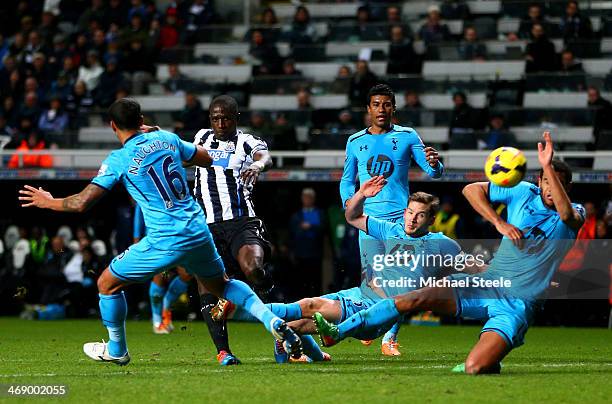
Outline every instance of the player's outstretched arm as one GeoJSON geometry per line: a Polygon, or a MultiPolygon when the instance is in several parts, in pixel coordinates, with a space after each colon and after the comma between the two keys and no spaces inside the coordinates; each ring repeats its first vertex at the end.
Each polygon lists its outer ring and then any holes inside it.
{"type": "Polygon", "coordinates": [[[261,150],[256,152],[254,156],[254,162],[247,168],[241,173],[241,178],[245,185],[254,185],[256,182],[260,174],[265,171],[272,167],[273,162],[270,153],[266,150],[261,150]]]}
{"type": "MultiPolygon", "coordinates": [[[[560,216],[561,220],[573,229],[578,230],[582,225],[584,221],[582,217],[572,206],[571,201],[555,172],[552,162],[554,152],[552,138],[550,132],[547,131],[542,134],[546,144],[538,143],[538,158],[544,172],[544,176],[551,186],[552,199],[556,209],[560,216]]],[[[565,179],[569,182],[572,179],[565,179]]]]}
{"type": "Polygon", "coordinates": [[[213,160],[208,151],[201,146],[196,145],[196,152],[191,160],[183,162],[183,167],[189,167],[195,165],[200,167],[207,168],[211,166],[213,162],[213,160]]]}
{"type": "Polygon", "coordinates": [[[87,185],[80,193],[63,198],[55,198],[41,187],[37,188],[27,185],[21,190],[19,200],[22,201],[22,207],[35,207],[57,211],[82,213],[86,211],[94,205],[106,193],[105,189],[92,183],[87,185]]]}
{"type": "Polygon", "coordinates": [[[514,241],[519,241],[522,237],[522,232],[516,227],[503,220],[490,204],[488,196],[488,182],[478,182],[466,185],[462,192],[472,207],[486,220],[495,226],[498,232],[503,235],[514,241]]]}
{"type": "Polygon", "coordinates": [[[384,176],[375,176],[362,184],[359,190],[355,193],[346,207],[345,216],[346,219],[349,224],[363,231],[367,231],[367,216],[363,214],[363,209],[364,203],[367,198],[376,196],[382,189],[386,183],[384,176]]]}

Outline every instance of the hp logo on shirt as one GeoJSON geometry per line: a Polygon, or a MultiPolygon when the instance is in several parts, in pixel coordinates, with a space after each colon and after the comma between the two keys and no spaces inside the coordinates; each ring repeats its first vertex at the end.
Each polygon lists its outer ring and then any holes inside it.
{"type": "Polygon", "coordinates": [[[367,171],[371,177],[378,176],[382,175],[385,178],[389,178],[392,174],[394,170],[394,165],[391,159],[385,155],[380,154],[370,157],[367,163],[367,171]]]}

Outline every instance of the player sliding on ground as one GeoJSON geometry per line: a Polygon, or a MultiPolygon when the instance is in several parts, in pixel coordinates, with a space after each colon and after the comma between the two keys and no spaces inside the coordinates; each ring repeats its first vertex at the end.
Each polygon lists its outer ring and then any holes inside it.
{"type": "MultiPolygon", "coordinates": [[[[373,198],[381,192],[386,183],[384,176],[376,176],[364,182],[346,209],[346,216],[348,223],[365,232],[378,243],[383,242],[383,251],[379,257],[393,256],[397,253],[423,257],[450,257],[455,261],[462,256],[460,247],[455,241],[440,233],[431,233],[428,229],[433,222],[439,209],[439,198],[423,192],[417,192],[409,196],[408,205],[404,210],[403,219],[399,224],[363,215],[364,203],[367,198],[373,198]]],[[[442,262],[433,260],[429,263],[411,258],[407,264],[376,266],[379,260],[372,256],[375,266],[371,284],[365,283],[358,287],[329,294],[320,297],[306,298],[291,304],[274,303],[267,306],[278,316],[290,322],[289,326],[301,334],[311,334],[316,332],[316,327],[310,317],[317,312],[327,320],[336,323],[343,321],[357,313],[367,310],[383,299],[370,285],[374,285],[387,296],[396,296],[415,289],[418,281],[422,277],[442,277],[446,268],[442,262]]],[[[376,338],[383,334],[398,320],[393,319],[374,328],[359,330],[354,337],[367,340],[376,338]]],[[[280,354],[276,351],[277,361],[280,354]]],[[[304,352],[308,355],[305,345],[304,352]]]]}
{"type": "MultiPolygon", "coordinates": [[[[376,196],[368,199],[365,204],[365,212],[369,217],[396,223],[402,222],[409,195],[408,171],[413,159],[423,171],[433,178],[439,178],[443,172],[443,164],[439,161],[437,151],[432,147],[426,147],[415,129],[392,124],[396,108],[395,94],[387,84],[377,84],[370,89],[367,99],[367,110],[370,117],[370,126],[354,134],[348,139],[346,147],[346,157],[343,174],[340,184],[340,193],[345,209],[351,202],[356,190],[357,181],[362,183],[372,177],[383,176],[388,182],[387,186],[376,196]]],[[[359,242],[362,261],[362,280],[375,290],[378,289],[371,283],[373,275],[371,259],[373,255],[384,253],[384,244],[362,230],[359,233],[359,242]]],[[[385,356],[399,356],[397,336],[400,326],[398,321],[383,337],[381,349],[385,356]]]]}
{"type": "Polygon", "coordinates": [[[501,361],[511,350],[523,344],[523,339],[538,303],[542,299],[554,273],[573,244],[578,232],[584,221],[585,211],[581,205],[572,203],[567,194],[571,184],[572,171],[565,163],[553,159],[553,143],[549,132],[544,132],[545,145],[538,143],[538,157],[541,167],[538,186],[523,181],[513,188],[503,188],[491,183],[475,183],[465,186],[463,193],[475,210],[494,226],[504,236],[497,252],[485,273],[476,275],[452,275],[446,279],[450,286],[428,287],[379,302],[367,311],[358,313],[337,326],[326,321],[323,316],[315,315],[318,331],[328,341],[338,342],[343,339],[394,321],[407,313],[424,310],[486,321],[478,342],[471,351],[463,364],[457,366],[454,370],[471,374],[500,373],[501,361]],[[507,204],[508,218],[505,222],[491,206],[492,201],[507,204]],[[476,276],[498,284],[504,287],[488,286],[476,281],[476,276]]]}
{"type": "Polygon", "coordinates": [[[130,360],[126,339],[125,325],[127,306],[122,288],[131,283],[144,282],[155,274],[179,265],[198,277],[210,292],[232,301],[258,319],[278,339],[284,341],[287,349],[292,355],[301,356],[301,341],[283,320],[273,314],[244,282],[227,279],[222,261],[215,247],[201,208],[190,195],[182,161],[205,167],[211,166],[212,158],[204,148],[183,141],[175,134],[161,130],[145,133],[140,132],[143,121],[140,105],[132,99],[120,99],[112,104],[108,111],[111,126],[123,147],[110,153],[101,166],[98,174],[86,188],[78,194],[64,198],[54,198],[49,192],[29,186],[20,190],[22,206],[43,208],[67,212],[83,212],[88,209],[117,183],[121,182],[143,211],[148,233],[143,239],[112,260],[111,264],[102,273],[97,281],[102,321],[108,330],[109,342],[86,343],[83,348],[86,355],[94,360],[126,365],[130,360]]]}

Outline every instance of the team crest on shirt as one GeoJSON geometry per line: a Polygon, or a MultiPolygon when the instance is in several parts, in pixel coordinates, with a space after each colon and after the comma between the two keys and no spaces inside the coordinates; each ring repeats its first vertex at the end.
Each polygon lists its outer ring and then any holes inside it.
{"type": "Polygon", "coordinates": [[[236,150],[236,146],[234,142],[229,140],[225,146],[225,151],[230,152],[234,152],[236,150]]]}

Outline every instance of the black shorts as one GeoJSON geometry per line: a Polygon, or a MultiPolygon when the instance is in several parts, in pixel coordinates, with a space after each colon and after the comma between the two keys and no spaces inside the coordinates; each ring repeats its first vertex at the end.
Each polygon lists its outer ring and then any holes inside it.
{"type": "Polygon", "coordinates": [[[240,248],[245,245],[259,245],[264,251],[264,260],[269,259],[271,252],[271,245],[267,238],[265,226],[262,220],[256,217],[245,216],[227,220],[208,224],[210,230],[213,236],[216,247],[226,266],[230,273],[236,274],[241,272],[237,259],[240,248]]]}

